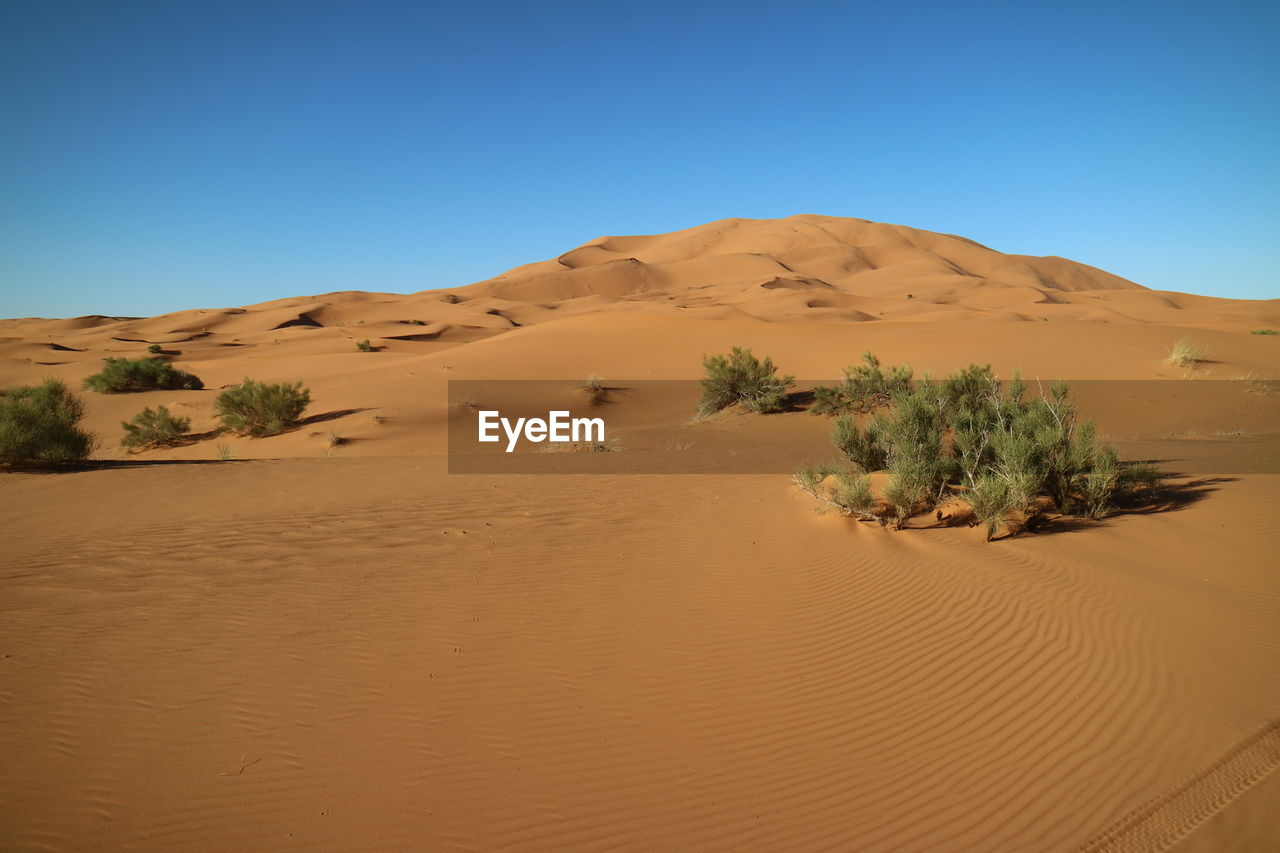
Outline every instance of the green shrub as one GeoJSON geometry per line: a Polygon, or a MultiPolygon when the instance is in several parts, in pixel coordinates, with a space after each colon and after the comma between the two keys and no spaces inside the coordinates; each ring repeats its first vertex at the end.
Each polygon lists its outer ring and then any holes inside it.
{"type": "Polygon", "coordinates": [[[60,381],[49,380],[38,386],[23,386],[0,390],[0,463],[11,465],[53,465],[83,461],[93,448],[93,436],[77,427],[84,415],[83,402],[60,381]]]}
{"type": "Polygon", "coordinates": [[[875,503],[871,490],[870,478],[847,471],[840,471],[835,474],[835,484],[831,493],[831,499],[834,504],[848,514],[868,517],[872,515],[875,503]]]}
{"type": "Polygon", "coordinates": [[[204,387],[202,381],[196,376],[176,369],[164,359],[151,358],[131,360],[126,358],[105,358],[102,371],[85,379],[84,385],[87,389],[104,393],[115,393],[138,392],[150,390],[198,390],[204,387]]]}
{"type": "MultiPolygon", "coordinates": [[[[939,383],[926,380],[913,387],[900,383],[890,395],[887,412],[878,414],[862,428],[848,415],[837,419],[832,435],[833,444],[862,472],[886,469],[890,476],[884,494],[899,528],[913,515],[936,506],[950,490],[969,504],[976,518],[986,523],[990,540],[1009,512],[1026,513],[1029,522],[1045,510],[1103,518],[1119,498],[1158,488],[1160,473],[1151,466],[1122,466],[1114,449],[1099,442],[1092,421],[1080,420],[1066,383],[1056,383],[1046,392],[1032,397],[1018,375],[1002,390],[988,366],[971,365],[939,383]]],[[[869,372],[879,364],[873,357],[866,359],[869,372]]]]}
{"type": "Polygon", "coordinates": [[[1267,329],[1252,330],[1250,334],[1256,335],[1273,336],[1280,335],[1280,330],[1267,328],[1267,329]]]}
{"type": "Polygon", "coordinates": [[[123,446],[133,448],[150,448],[172,446],[181,442],[182,438],[190,429],[190,417],[173,417],[165,406],[159,406],[154,410],[148,407],[133,417],[131,422],[122,422],[125,435],[121,442],[123,446]]]}
{"type": "Polygon", "coordinates": [[[833,387],[820,386],[815,389],[815,398],[811,411],[816,414],[837,414],[855,412],[866,413],[888,405],[894,394],[910,388],[913,371],[909,365],[891,366],[882,371],[880,361],[871,352],[864,352],[862,365],[852,365],[844,369],[844,378],[840,385],[833,387]]]}
{"type": "Polygon", "coordinates": [[[701,382],[703,394],[697,408],[698,416],[707,416],[737,403],[750,411],[764,413],[781,411],[785,406],[787,388],[795,381],[793,376],[778,376],[772,360],[767,357],[762,360],[755,358],[749,348],[734,347],[730,356],[718,355],[704,358],[705,377],[701,382]]]}
{"type": "Polygon", "coordinates": [[[361,352],[373,352],[374,348],[369,339],[364,339],[356,343],[357,350],[361,352]]]}
{"type": "Polygon", "coordinates": [[[261,383],[246,378],[242,384],[224,391],[216,398],[215,407],[225,428],[232,432],[257,437],[275,435],[297,425],[310,400],[309,390],[303,387],[301,382],[272,384],[261,383]]]}
{"type": "Polygon", "coordinates": [[[163,351],[163,347],[157,343],[153,343],[148,346],[148,352],[152,354],[161,354],[163,351]]]}
{"type": "Polygon", "coordinates": [[[840,452],[863,472],[882,470],[888,464],[888,450],[884,438],[884,418],[878,417],[869,422],[863,430],[851,416],[842,416],[836,420],[832,433],[833,443],[840,452]]]}
{"type": "Polygon", "coordinates": [[[995,476],[983,475],[975,482],[964,495],[964,499],[968,504],[975,518],[986,525],[986,540],[991,541],[1007,513],[1013,508],[1012,503],[1004,482],[995,476]]]}

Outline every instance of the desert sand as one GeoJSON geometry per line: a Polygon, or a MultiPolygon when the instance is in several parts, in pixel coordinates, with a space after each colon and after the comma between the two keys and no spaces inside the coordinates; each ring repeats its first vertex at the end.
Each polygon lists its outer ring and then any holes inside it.
{"type": "MultiPolygon", "coordinates": [[[[852,219],[803,215],[779,220],[727,220],[665,235],[604,238],[473,285],[411,294],[345,292],[149,317],[0,320],[0,387],[60,378],[75,388],[109,356],[143,357],[154,343],[207,390],[82,395],[101,444],[86,471],[0,473],[5,548],[0,573],[0,844],[4,849],[566,849],[1066,851],[1266,850],[1280,834],[1280,599],[1275,465],[1194,470],[1193,458],[1272,459],[1280,434],[1280,394],[1252,393],[1280,376],[1280,338],[1249,333],[1280,326],[1280,300],[1248,301],[1157,291],[1071,260],[1007,255],[960,237],[852,219]],[[446,426],[460,414],[448,380],[691,380],[701,376],[701,356],[747,345],[798,377],[833,378],[865,350],[939,376],[974,361],[1039,379],[1166,381],[1177,392],[1151,407],[1100,396],[1086,412],[1124,452],[1164,460],[1169,496],[1158,508],[986,543],[972,528],[893,531],[824,513],[784,475],[449,475],[446,426]],[[214,396],[243,379],[305,381],[314,399],[302,427],[265,440],[215,435],[214,396]],[[191,418],[196,440],[172,449],[130,453],[119,446],[121,420],[158,403],[191,418]],[[1184,336],[1206,348],[1208,361],[1189,371],[1166,363],[1169,346],[1184,336]]],[[[684,405],[653,400],[610,408],[625,448],[638,449],[653,430],[677,431],[693,449],[763,436],[822,440],[831,423],[803,411],[690,424],[684,405]]]]}

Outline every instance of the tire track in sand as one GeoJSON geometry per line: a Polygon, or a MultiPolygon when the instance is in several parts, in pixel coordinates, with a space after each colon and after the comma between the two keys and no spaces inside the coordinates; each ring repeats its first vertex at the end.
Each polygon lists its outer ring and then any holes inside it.
{"type": "Polygon", "coordinates": [[[1202,771],[1126,815],[1092,838],[1080,849],[1082,853],[1149,853],[1167,849],[1280,767],[1280,720],[1274,720],[1237,744],[1202,771]]]}

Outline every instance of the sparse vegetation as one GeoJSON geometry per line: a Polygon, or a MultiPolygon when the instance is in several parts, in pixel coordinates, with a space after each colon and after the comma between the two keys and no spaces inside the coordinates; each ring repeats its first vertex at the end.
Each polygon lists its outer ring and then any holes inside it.
{"type": "Polygon", "coordinates": [[[192,374],[176,369],[165,360],[157,358],[134,359],[120,358],[105,358],[102,371],[83,380],[86,389],[103,393],[124,393],[154,390],[201,390],[204,382],[192,374]]]}
{"type": "Polygon", "coordinates": [[[190,417],[173,417],[166,406],[159,406],[154,410],[149,407],[137,414],[130,422],[121,423],[125,433],[121,442],[123,446],[135,449],[145,449],[172,446],[181,442],[190,429],[190,417]]]}
{"type": "Polygon", "coordinates": [[[890,521],[900,530],[908,519],[933,509],[942,522],[941,504],[956,501],[967,504],[974,520],[986,524],[989,540],[1004,526],[1012,533],[1033,526],[1049,512],[1103,518],[1123,496],[1156,489],[1161,474],[1152,466],[1125,466],[1112,448],[1098,442],[1093,421],[1081,420],[1069,398],[1069,386],[1062,382],[1033,397],[1017,376],[1003,389],[988,366],[971,365],[940,382],[926,380],[912,385],[909,366],[880,371],[878,361],[868,354],[863,371],[847,371],[850,380],[839,389],[841,407],[879,410],[861,423],[849,414],[837,418],[832,433],[833,442],[857,473],[810,467],[797,472],[796,482],[807,491],[854,516],[890,521]],[[881,501],[872,497],[867,473],[884,470],[888,475],[881,501]],[[822,485],[826,477],[836,477],[832,484],[822,485]]]}
{"type": "Polygon", "coordinates": [[[1280,330],[1267,328],[1265,329],[1252,330],[1250,334],[1255,335],[1271,336],[1280,335],[1280,330]]]}
{"type": "Polygon", "coordinates": [[[1208,360],[1208,353],[1204,348],[1187,338],[1182,338],[1176,342],[1170,351],[1167,361],[1172,365],[1186,369],[1194,369],[1204,362],[1208,360]]]}
{"type": "Polygon", "coordinates": [[[233,446],[223,443],[218,443],[215,448],[216,456],[219,461],[229,461],[235,458],[235,451],[233,446]]]}
{"type": "Polygon", "coordinates": [[[21,386],[0,390],[0,463],[12,466],[47,466],[71,464],[85,460],[93,448],[94,440],[91,434],[78,428],[84,414],[83,402],[60,381],[48,380],[37,386],[21,386]]]}
{"type": "Polygon", "coordinates": [[[148,346],[148,352],[152,354],[161,354],[163,351],[163,347],[157,343],[153,343],[148,346]]]}
{"type": "Polygon", "coordinates": [[[887,405],[895,392],[909,388],[913,372],[908,365],[892,366],[882,370],[880,360],[868,351],[862,355],[862,363],[844,368],[844,378],[840,385],[833,387],[820,386],[814,389],[815,401],[811,410],[816,414],[866,413],[887,405]]]}
{"type": "Polygon", "coordinates": [[[593,373],[577,386],[578,391],[584,396],[589,406],[597,406],[607,401],[608,389],[600,376],[593,373]]]}
{"type": "Polygon", "coordinates": [[[215,403],[215,409],[220,416],[224,427],[231,432],[256,437],[275,435],[297,425],[310,400],[309,390],[303,387],[301,382],[269,384],[254,381],[246,378],[243,383],[220,393],[215,403]]]}
{"type": "Polygon", "coordinates": [[[364,339],[356,343],[357,350],[361,352],[374,352],[375,350],[369,339],[364,339]]]}
{"type": "Polygon", "coordinates": [[[787,388],[795,381],[793,376],[778,376],[771,358],[757,359],[749,348],[734,347],[730,355],[719,355],[704,357],[703,364],[706,376],[701,380],[703,394],[697,408],[697,416],[707,416],[733,405],[739,405],[751,412],[764,413],[781,411],[785,406],[787,388]]]}

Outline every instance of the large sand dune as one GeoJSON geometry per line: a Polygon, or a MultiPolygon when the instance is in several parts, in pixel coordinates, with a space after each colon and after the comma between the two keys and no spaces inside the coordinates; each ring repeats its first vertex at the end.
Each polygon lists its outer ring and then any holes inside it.
{"type": "MultiPolygon", "coordinates": [[[[1280,338],[1248,333],[1280,326],[1280,300],[1241,301],[1156,291],[1071,260],[1005,255],[963,238],[851,219],[803,216],[774,221],[728,220],[665,235],[604,238],[468,287],[406,295],[347,292],[151,317],[0,320],[0,387],[58,377],[76,386],[108,356],[142,356],[156,343],[208,390],[84,396],[103,465],[71,474],[0,474],[5,539],[0,586],[0,849],[356,849],[1163,850],[1266,850],[1280,831],[1280,640],[1276,475],[1178,468],[1160,509],[988,544],[969,528],[893,531],[818,513],[786,476],[462,476],[445,473],[450,379],[543,379],[697,379],[702,355],[746,344],[803,379],[833,378],[865,350],[937,375],[975,361],[1033,378],[1161,380],[1177,391],[1158,403],[1081,393],[1105,433],[1124,447],[1186,461],[1208,446],[1255,456],[1276,445],[1279,395],[1252,394],[1258,379],[1280,379],[1280,338]],[[244,378],[304,381],[313,390],[312,420],[293,432],[259,441],[213,435],[216,389],[244,378]],[[191,417],[199,441],[133,455],[118,447],[120,420],[157,403],[191,417]],[[1184,336],[1207,348],[1209,361],[1189,372],[1166,364],[1167,348],[1184,336]],[[217,462],[217,444],[231,445],[237,461],[217,462]]],[[[684,404],[657,396],[619,402],[610,412],[629,449],[671,430],[697,448],[747,440],[821,441],[830,424],[805,412],[689,424],[684,404]]]]}

